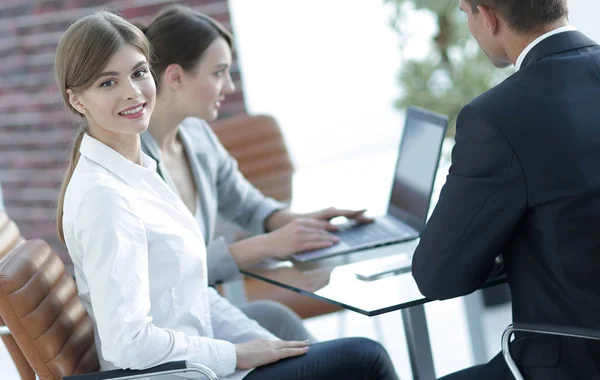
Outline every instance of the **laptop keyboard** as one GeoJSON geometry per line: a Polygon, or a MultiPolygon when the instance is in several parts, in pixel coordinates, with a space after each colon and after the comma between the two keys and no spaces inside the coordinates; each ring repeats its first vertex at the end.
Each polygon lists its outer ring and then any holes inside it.
{"type": "Polygon", "coordinates": [[[398,240],[411,237],[411,231],[403,231],[399,229],[391,229],[386,227],[380,223],[374,222],[367,224],[355,226],[336,233],[342,241],[351,247],[356,247],[365,244],[378,241],[386,240],[392,238],[398,238],[398,240]]]}

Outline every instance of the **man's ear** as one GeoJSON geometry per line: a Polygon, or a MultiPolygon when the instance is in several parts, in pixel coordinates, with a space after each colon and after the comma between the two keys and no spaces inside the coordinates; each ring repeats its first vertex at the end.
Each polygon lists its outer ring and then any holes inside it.
{"type": "Polygon", "coordinates": [[[494,9],[480,4],[477,8],[479,12],[484,19],[484,23],[493,36],[496,34],[499,28],[500,19],[498,15],[494,9]]]}
{"type": "Polygon", "coordinates": [[[179,65],[174,63],[167,66],[163,75],[163,85],[173,89],[177,89],[182,85],[183,81],[184,69],[179,65]]]}
{"type": "Polygon", "coordinates": [[[67,93],[69,102],[73,108],[83,115],[85,115],[86,111],[84,104],[82,102],[81,97],[72,90],[70,89],[66,89],[67,93]]]}

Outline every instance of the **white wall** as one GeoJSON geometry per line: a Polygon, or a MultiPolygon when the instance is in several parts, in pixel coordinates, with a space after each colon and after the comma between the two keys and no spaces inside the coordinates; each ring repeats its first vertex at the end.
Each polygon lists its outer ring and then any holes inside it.
{"type": "Polygon", "coordinates": [[[596,0],[569,0],[570,18],[571,23],[588,36],[598,42],[600,42],[600,24],[598,20],[598,16],[600,13],[600,2],[596,0]]]}
{"type": "Polygon", "coordinates": [[[327,161],[396,147],[404,117],[392,106],[399,93],[396,77],[401,62],[396,35],[388,26],[390,10],[384,7],[382,0],[305,0],[301,1],[279,0],[229,0],[243,76],[245,96],[250,113],[270,113],[279,120],[297,167],[313,166],[327,161]]]}
{"type": "MultiPolygon", "coordinates": [[[[396,77],[402,63],[397,36],[388,25],[391,13],[381,0],[230,0],[233,27],[236,33],[245,94],[249,112],[272,114],[279,120],[297,167],[315,166],[330,161],[396,148],[403,122],[403,115],[392,106],[400,91],[396,77]]],[[[404,27],[413,37],[413,42],[406,46],[403,57],[428,55],[430,37],[435,31],[435,22],[426,12],[412,12],[404,27]]],[[[572,23],[589,36],[600,42],[600,27],[596,17],[600,12],[600,3],[596,0],[570,0],[572,23]]]]}

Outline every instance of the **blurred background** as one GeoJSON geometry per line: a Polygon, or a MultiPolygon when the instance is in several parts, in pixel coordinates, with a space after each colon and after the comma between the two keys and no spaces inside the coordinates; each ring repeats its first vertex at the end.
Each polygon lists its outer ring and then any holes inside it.
{"type": "MultiPolygon", "coordinates": [[[[186,0],[180,2],[216,18],[236,35],[236,56],[232,72],[237,91],[224,102],[221,118],[244,113],[273,115],[278,121],[297,170],[396,149],[402,130],[405,106],[413,104],[455,117],[459,109],[476,96],[512,73],[514,69],[497,70],[484,58],[468,33],[465,16],[458,12],[458,0],[186,0]]],[[[76,125],[63,109],[54,83],[53,70],[54,53],[60,36],[72,21],[101,7],[115,10],[132,21],[149,21],[158,10],[173,1],[159,0],[2,0],[0,8],[0,177],[7,211],[26,238],[41,238],[47,241],[67,260],[66,252],[56,236],[55,216],[56,199],[76,125]]],[[[385,343],[402,375],[410,373],[399,313],[382,316],[381,321],[343,312],[335,317],[318,317],[306,324],[321,339],[350,335],[371,335],[385,343]]],[[[428,315],[442,315],[430,325],[438,375],[470,365],[473,361],[467,343],[464,315],[460,300],[428,304],[428,315]],[[454,339],[454,347],[447,346],[448,339],[454,339]]],[[[600,12],[600,3],[588,0],[570,0],[572,24],[596,41],[600,40],[597,16],[600,12]]],[[[500,332],[510,319],[510,308],[506,307],[488,313],[485,324],[490,332],[490,354],[499,348],[500,332]]],[[[10,359],[4,359],[0,346],[0,378],[11,380],[18,378],[5,371],[10,359]]]]}
{"type": "MultiPolygon", "coordinates": [[[[243,113],[272,115],[279,121],[295,165],[299,169],[396,148],[402,130],[403,110],[407,104],[419,105],[452,116],[473,97],[511,73],[512,69],[496,70],[481,56],[474,41],[468,37],[464,15],[458,13],[458,1],[452,0],[251,0],[187,0],[182,2],[214,17],[236,33],[237,59],[232,71],[238,91],[227,98],[221,117],[243,113]]],[[[55,88],[52,71],[55,48],[61,34],[72,21],[100,7],[114,9],[130,20],[147,21],[162,7],[173,1],[161,0],[3,0],[0,5],[0,166],[0,176],[7,210],[20,227],[25,237],[46,239],[64,256],[64,250],[56,237],[54,220],[57,190],[62,179],[68,151],[75,127],[63,109],[55,88]]],[[[600,30],[594,17],[600,10],[600,2],[573,0],[570,4],[573,24],[593,38],[600,39],[600,30]]]]}

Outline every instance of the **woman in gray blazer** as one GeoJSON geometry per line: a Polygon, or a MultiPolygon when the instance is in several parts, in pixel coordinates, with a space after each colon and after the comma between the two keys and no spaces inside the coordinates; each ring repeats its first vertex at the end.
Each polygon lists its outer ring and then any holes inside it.
{"type": "MultiPolygon", "coordinates": [[[[157,161],[160,174],[180,196],[188,208],[194,213],[208,243],[207,252],[208,277],[210,285],[238,279],[239,269],[255,264],[266,258],[286,257],[296,252],[327,247],[336,243],[338,238],[329,232],[336,229],[329,221],[333,217],[344,216],[363,222],[369,221],[361,211],[341,210],[332,208],[307,214],[291,213],[284,204],[264,196],[244,178],[237,168],[237,163],[227,152],[206,122],[216,119],[222,100],[235,89],[228,71],[231,65],[232,37],[220,24],[204,15],[183,6],[171,6],[159,13],[148,27],[142,28],[153,46],[155,58],[152,67],[157,83],[157,100],[148,130],[142,136],[142,149],[157,161]],[[215,225],[218,214],[239,225],[249,232],[252,237],[230,244],[222,237],[215,238],[215,225]]],[[[309,336],[300,319],[290,310],[277,302],[262,302],[243,305],[242,310],[274,334],[285,340],[303,340],[309,336]]]]}

